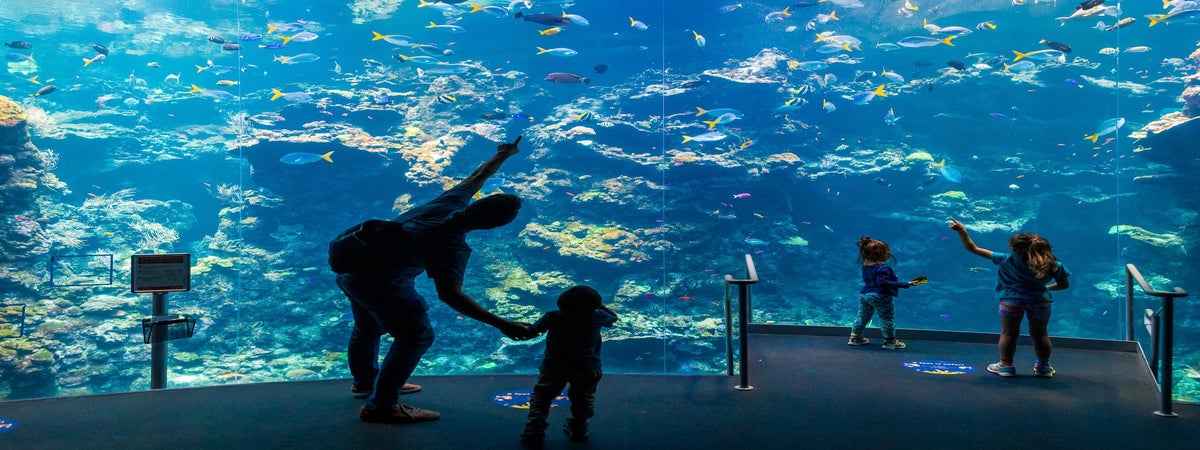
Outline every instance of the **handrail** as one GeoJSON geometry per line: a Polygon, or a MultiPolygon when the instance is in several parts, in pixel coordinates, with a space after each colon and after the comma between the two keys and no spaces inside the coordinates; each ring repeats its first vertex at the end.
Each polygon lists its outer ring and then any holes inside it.
{"type": "Polygon", "coordinates": [[[1173,357],[1172,353],[1173,343],[1173,303],[1175,298],[1185,297],[1189,294],[1181,287],[1175,287],[1173,291],[1161,291],[1153,289],[1133,264],[1126,264],[1126,316],[1127,320],[1126,339],[1133,340],[1133,286],[1134,280],[1139,284],[1143,292],[1151,296],[1162,298],[1163,306],[1158,312],[1149,314],[1153,322],[1150,332],[1154,347],[1152,353],[1157,354],[1161,353],[1161,368],[1157,362],[1151,363],[1157,375],[1160,391],[1160,410],[1154,414],[1164,417],[1178,417],[1172,411],[1173,357]]]}
{"type": "Polygon", "coordinates": [[[745,263],[747,278],[745,279],[735,279],[730,275],[725,275],[725,283],[744,285],[742,284],[754,284],[759,281],[751,254],[745,254],[745,263]]]}
{"type": "Polygon", "coordinates": [[[729,285],[737,285],[739,293],[739,358],[740,384],[734,387],[738,390],[747,391],[754,389],[749,385],[748,352],[748,327],[750,304],[750,285],[756,284],[759,280],[751,254],[745,254],[746,279],[736,279],[726,273],[724,277],[726,285],[725,309],[726,313],[726,330],[727,360],[729,375],[732,375],[733,368],[731,308],[729,290],[729,285]]]}

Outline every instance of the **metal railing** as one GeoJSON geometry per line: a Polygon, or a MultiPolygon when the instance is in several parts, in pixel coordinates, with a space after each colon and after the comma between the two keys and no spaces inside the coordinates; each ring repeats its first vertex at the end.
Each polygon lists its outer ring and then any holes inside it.
{"type": "Polygon", "coordinates": [[[1160,410],[1154,414],[1164,417],[1178,417],[1172,410],[1173,366],[1173,319],[1174,299],[1189,295],[1183,288],[1175,287],[1173,291],[1158,291],[1151,287],[1133,264],[1126,264],[1126,315],[1127,321],[1126,340],[1134,340],[1133,302],[1134,280],[1138,283],[1145,294],[1162,299],[1163,305],[1157,312],[1147,309],[1145,317],[1152,339],[1152,355],[1150,359],[1151,370],[1158,380],[1160,391],[1160,410]],[[1161,353],[1161,367],[1158,360],[1161,353]]]}
{"type": "Polygon", "coordinates": [[[736,279],[726,273],[725,278],[725,318],[727,357],[727,369],[729,377],[734,374],[733,359],[733,349],[732,310],[730,290],[732,285],[738,285],[739,360],[740,384],[734,387],[738,390],[748,391],[754,388],[749,384],[748,353],[748,326],[751,297],[750,285],[758,283],[758,278],[751,254],[745,254],[745,261],[746,279],[736,279]]]}

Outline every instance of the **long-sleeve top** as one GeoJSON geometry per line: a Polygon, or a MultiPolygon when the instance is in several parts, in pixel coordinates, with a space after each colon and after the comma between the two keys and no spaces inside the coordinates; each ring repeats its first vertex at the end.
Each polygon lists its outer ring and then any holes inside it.
{"type": "Polygon", "coordinates": [[[879,293],[884,295],[893,296],[898,295],[898,289],[911,287],[907,281],[898,281],[897,277],[890,266],[880,263],[881,264],[867,265],[862,265],[862,275],[864,286],[859,293],[879,293]]]}

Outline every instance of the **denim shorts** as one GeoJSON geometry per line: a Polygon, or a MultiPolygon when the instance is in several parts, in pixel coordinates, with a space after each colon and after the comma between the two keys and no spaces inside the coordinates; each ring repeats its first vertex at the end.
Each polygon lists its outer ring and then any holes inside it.
{"type": "Polygon", "coordinates": [[[998,311],[1000,316],[1010,318],[1020,318],[1026,316],[1032,320],[1049,320],[1051,313],[1051,308],[1052,302],[1048,301],[1021,299],[1000,299],[998,311]]]}

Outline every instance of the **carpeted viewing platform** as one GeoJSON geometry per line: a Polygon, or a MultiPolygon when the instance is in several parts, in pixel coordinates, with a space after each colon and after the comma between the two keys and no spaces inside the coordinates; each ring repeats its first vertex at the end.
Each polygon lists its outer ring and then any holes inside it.
{"type": "MultiPolygon", "coordinates": [[[[1022,345],[1017,354],[1019,377],[1008,380],[986,372],[986,365],[995,359],[995,343],[908,338],[909,349],[887,352],[876,345],[848,347],[844,336],[752,334],[751,391],[736,391],[737,378],[714,376],[605,375],[597,394],[597,416],[591,421],[591,440],[572,444],[559,431],[568,411],[554,408],[545,448],[645,449],[650,448],[711,449],[878,448],[1191,448],[1200,436],[1200,407],[1176,403],[1177,419],[1157,417],[1157,393],[1143,357],[1137,352],[1057,347],[1052,361],[1058,373],[1052,380],[1032,377],[1032,348],[1022,345]],[[975,368],[962,374],[927,374],[910,368],[961,367],[932,361],[955,362],[975,368]]],[[[0,418],[16,424],[0,435],[0,449],[288,448],[518,449],[525,411],[493,403],[495,394],[531,388],[536,376],[529,375],[423,377],[416,379],[426,390],[403,398],[406,402],[443,413],[438,421],[408,425],[361,424],[356,413],[363,400],[351,397],[348,380],[230,385],[0,403],[0,418]]]]}

